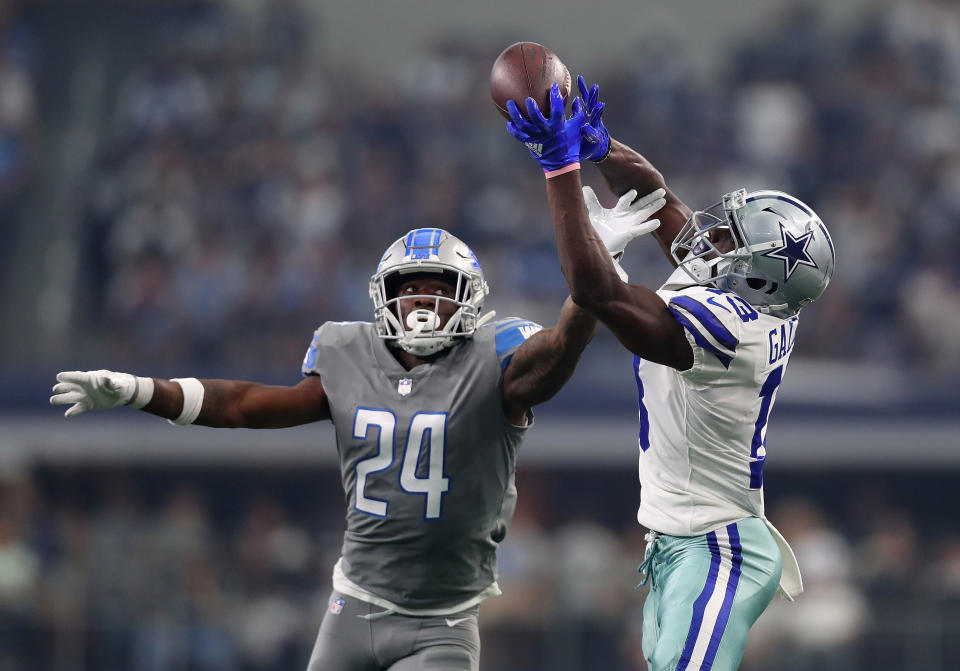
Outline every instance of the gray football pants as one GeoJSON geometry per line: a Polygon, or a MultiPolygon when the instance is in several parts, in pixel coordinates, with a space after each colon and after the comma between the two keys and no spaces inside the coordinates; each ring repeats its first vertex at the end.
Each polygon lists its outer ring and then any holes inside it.
{"type": "Polygon", "coordinates": [[[307,671],[478,671],[480,647],[478,620],[479,607],[475,606],[457,614],[445,616],[417,617],[395,614],[369,619],[362,617],[382,613],[383,608],[334,591],[323,618],[307,671]]]}

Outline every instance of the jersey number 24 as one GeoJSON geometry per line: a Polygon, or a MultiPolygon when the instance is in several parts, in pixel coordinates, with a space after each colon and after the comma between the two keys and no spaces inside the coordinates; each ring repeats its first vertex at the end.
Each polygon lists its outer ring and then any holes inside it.
{"type": "MultiPolygon", "coordinates": [[[[408,493],[425,495],[424,519],[439,519],[441,514],[442,494],[449,490],[449,479],[443,475],[444,465],[447,413],[431,412],[418,412],[412,417],[403,454],[399,480],[401,488],[408,493]],[[426,475],[421,477],[417,471],[425,440],[427,444],[426,475]]],[[[355,507],[362,512],[379,517],[386,517],[390,504],[386,501],[366,496],[365,489],[369,475],[389,469],[393,463],[396,417],[391,411],[382,409],[357,408],[352,435],[356,439],[367,439],[372,429],[377,431],[377,454],[357,462],[355,484],[355,507]]]]}

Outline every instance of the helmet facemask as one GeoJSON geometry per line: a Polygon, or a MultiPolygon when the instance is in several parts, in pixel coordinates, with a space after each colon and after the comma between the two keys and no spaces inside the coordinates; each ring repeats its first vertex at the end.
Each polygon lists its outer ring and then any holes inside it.
{"type": "Polygon", "coordinates": [[[379,336],[392,345],[418,356],[429,356],[453,345],[460,338],[471,337],[480,325],[493,317],[493,312],[480,316],[483,301],[489,290],[475,256],[463,242],[439,229],[417,229],[396,241],[383,256],[377,271],[371,279],[369,292],[375,307],[375,320],[379,336]],[[443,277],[454,289],[452,297],[432,295],[398,295],[398,289],[405,279],[415,274],[434,274],[443,277]],[[411,310],[404,321],[401,317],[401,301],[408,301],[422,298],[432,302],[432,309],[411,310]],[[456,307],[448,320],[441,326],[442,306],[452,304],[456,307]]]}
{"type": "Polygon", "coordinates": [[[722,201],[704,210],[695,211],[683,226],[671,245],[671,254],[679,267],[683,269],[697,285],[712,284],[738,267],[742,272],[748,266],[751,255],[742,242],[744,238],[739,222],[726,207],[728,197],[735,194],[727,194],[722,201]],[[731,250],[723,251],[716,244],[724,237],[730,237],[733,242],[731,250]]]}

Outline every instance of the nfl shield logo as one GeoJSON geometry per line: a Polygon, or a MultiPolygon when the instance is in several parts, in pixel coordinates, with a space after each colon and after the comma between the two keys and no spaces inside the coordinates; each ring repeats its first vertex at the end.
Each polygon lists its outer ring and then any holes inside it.
{"type": "Polygon", "coordinates": [[[411,393],[412,389],[412,379],[403,378],[399,381],[398,388],[398,392],[401,396],[405,396],[411,393]]]}
{"type": "Polygon", "coordinates": [[[330,606],[330,612],[338,616],[342,611],[344,604],[345,603],[343,599],[335,599],[330,606]]]}

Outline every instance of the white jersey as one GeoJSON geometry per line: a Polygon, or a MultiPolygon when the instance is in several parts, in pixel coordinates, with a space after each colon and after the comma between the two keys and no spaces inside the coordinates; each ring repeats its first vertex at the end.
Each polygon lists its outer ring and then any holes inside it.
{"type": "Polygon", "coordinates": [[[657,292],[683,327],[693,350],[693,366],[685,372],[634,357],[634,368],[638,387],[641,501],[637,520],[649,529],[676,536],[699,535],[749,516],[763,517],[762,469],[766,453],[765,438],[768,419],[795,341],[798,318],[783,319],[758,312],[736,294],[708,287],[667,284],[657,292]]]}

